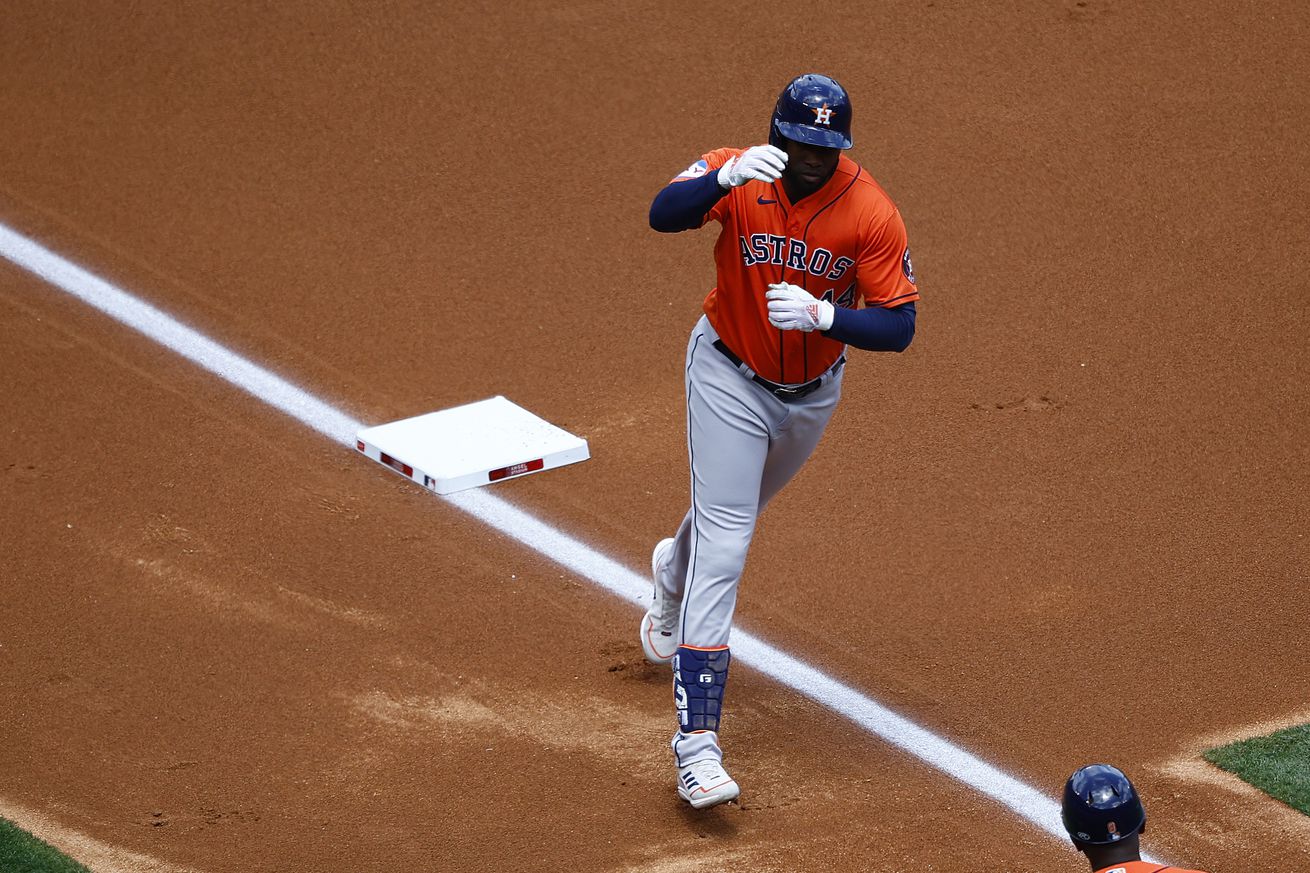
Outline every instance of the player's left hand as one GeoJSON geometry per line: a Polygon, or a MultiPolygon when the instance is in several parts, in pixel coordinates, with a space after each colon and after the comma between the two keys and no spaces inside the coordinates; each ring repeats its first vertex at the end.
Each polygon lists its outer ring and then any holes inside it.
{"type": "Polygon", "coordinates": [[[752,180],[757,180],[769,184],[780,178],[789,158],[786,152],[772,145],[762,145],[749,148],[739,156],[731,158],[718,172],[719,187],[729,189],[743,185],[752,180]]]}
{"type": "Polygon", "coordinates": [[[833,325],[834,307],[829,301],[817,299],[801,287],[788,283],[769,284],[766,294],[769,322],[780,330],[799,330],[807,332],[817,329],[825,332],[833,325]]]}

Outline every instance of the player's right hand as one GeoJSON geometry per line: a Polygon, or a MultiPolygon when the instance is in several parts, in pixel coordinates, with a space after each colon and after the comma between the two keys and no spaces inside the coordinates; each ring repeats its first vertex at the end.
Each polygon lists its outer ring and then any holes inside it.
{"type": "Polygon", "coordinates": [[[756,180],[771,183],[779,178],[787,163],[788,157],[785,152],[771,145],[762,145],[749,148],[740,155],[729,160],[718,172],[718,182],[721,187],[727,189],[740,186],[751,180],[756,180]]]}

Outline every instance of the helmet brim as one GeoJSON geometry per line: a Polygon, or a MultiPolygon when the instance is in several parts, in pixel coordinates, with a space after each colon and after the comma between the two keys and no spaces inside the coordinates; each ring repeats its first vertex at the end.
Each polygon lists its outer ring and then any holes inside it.
{"type": "Polygon", "coordinates": [[[775,125],[779,134],[788,139],[806,144],[824,147],[842,149],[848,149],[852,147],[852,140],[848,137],[837,131],[800,124],[782,121],[776,121],[775,125]]]}

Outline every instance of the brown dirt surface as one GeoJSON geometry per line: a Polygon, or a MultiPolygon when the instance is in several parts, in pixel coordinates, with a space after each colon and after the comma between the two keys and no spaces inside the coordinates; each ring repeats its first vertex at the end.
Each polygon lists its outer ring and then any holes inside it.
{"type": "MultiPolygon", "coordinates": [[[[810,67],[836,75],[854,95],[855,151],[905,214],[922,292],[918,338],[904,356],[853,354],[842,405],[817,455],[761,521],[743,585],[737,622],[1053,796],[1075,766],[1108,758],[1137,778],[1151,816],[1150,851],[1211,872],[1310,868],[1306,826],[1199,762],[1205,740],[1303,714],[1310,695],[1306,518],[1310,516],[1310,255],[1307,250],[1310,20],[1300,3],[951,2],[775,4],[710,9],[655,3],[60,4],[12,0],[0,31],[0,219],[370,424],[502,394],[590,441],[592,461],[496,486],[496,493],[639,571],[686,507],[680,358],[711,276],[712,231],[666,238],[645,225],[650,196],[704,150],[762,141],[776,90],[810,67]]],[[[694,814],[673,793],[668,676],[641,661],[634,609],[9,264],[0,260],[0,592],[0,812],[104,871],[691,870],[1085,870],[1073,851],[984,798],[749,669],[734,673],[724,737],[743,803],[694,814]]]]}

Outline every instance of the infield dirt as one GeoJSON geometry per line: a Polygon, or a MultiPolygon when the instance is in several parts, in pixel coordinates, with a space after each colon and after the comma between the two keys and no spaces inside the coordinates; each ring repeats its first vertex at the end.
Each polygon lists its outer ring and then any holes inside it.
{"type": "MultiPolygon", "coordinates": [[[[762,141],[775,93],[799,71],[832,73],[854,96],[855,150],[905,214],[922,294],[916,342],[904,356],[853,354],[841,406],[817,455],[762,519],[743,584],[738,623],[1052,795],[1077,765],[1109,758],[1138,779],[1151,816],[1151,851],[1209,872],[1310,868],[1310,833],[1264,800],[1207,778],[1198,738],[1303,711],[1310,696],[1305,520],[1310,513],[1307,101],[1310,18],[1300,4],[1017,2],[991,9],[946,2],[774,5],[701,16],[657,3],[362,6],[340,2],[66,9],[16,0],[0,33],[0,219],[371,424],[502,394],[590,442],[592,461],[497,487],[497,493],[638,570],[686,509],[681,363],[687,334],[711,281],[712,231],[666,238],[645,225],[650,196],[704,150],[762,141]]],[[[733,675],[723,734],[742,804],[694,814],[677,800],[666,742],[672,724],[666,674],[642,663],[634,611],[460,514],[0,260],[0,541],[1,812],[106,870],[202,871],[583,870],[1084,870],[1081,858],[1003,809],[747,670],[733,675]]]]}

